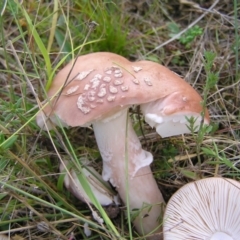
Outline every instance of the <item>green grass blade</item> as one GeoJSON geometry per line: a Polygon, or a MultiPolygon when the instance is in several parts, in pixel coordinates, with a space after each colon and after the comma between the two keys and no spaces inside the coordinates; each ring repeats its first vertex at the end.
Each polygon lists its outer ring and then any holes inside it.
{"type": "Polygon", "coordinates": [[[24,16],[31,31],[31,33],[42,55],[43,56],[46,68],[47,75],[48,79],[51,75],[52,71],[51,61],[50,60],[49,53],[46,48],[42,40],[37,31],[35,26],[33,24],[25,8],[21,7],[22,12],[24,16]]]}

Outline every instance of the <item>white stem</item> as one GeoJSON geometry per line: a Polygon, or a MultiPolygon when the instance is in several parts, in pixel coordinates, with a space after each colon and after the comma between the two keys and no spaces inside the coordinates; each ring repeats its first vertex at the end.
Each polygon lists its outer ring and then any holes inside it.
{"type": "MultiPolygon", "coordinates": [[[[129,203],[130,210],[139,209],[147,205],[152,207],[150,208],[145,208],[141,210],[138,216],[134,221],[134,224],[138,232],[143,235],[148,233],[156,229],[155,233],[161,231],[159,218],[162,214],[162,204],[164,200],[153,176],[149,166],[152,161],[152,154],[142,149],[141,144],[137,136],[132,127],[131,121],[128,119],[127,112],[127,108],[120,113],[110,118],[94,123],[94,130],[99,149],[103,159],[103,171],[102,176],[105,181],[110,181],[112,185],[116,188],[124,204],[129,203]],[[126,132],[126,127],[128,124],[128,129],[126,132]],[[125,189],[127,185],[129,189],[125,189]],[[127,193],[128,197],[129,201],[127,201],[127,193]]],[[[157,239],[160,239],[159,235],[157,239]]]]}

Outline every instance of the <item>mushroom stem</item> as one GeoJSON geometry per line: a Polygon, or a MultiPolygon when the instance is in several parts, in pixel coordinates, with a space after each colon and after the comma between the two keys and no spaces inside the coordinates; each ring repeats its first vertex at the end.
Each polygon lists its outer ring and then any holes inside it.
{"type": "MultiPolygon", "coordinates": [[[[110,118],[100,121],[95,122],[93,126],[97,142],[103,161],[103,169],[102,176],[105,181],[110,181],[112,185],[116,188],[121,198],[125,205],[129,204],[130,211],[138,209],[139,213],[133,222],[139,234],[144,235],[151,232],[158,233],[161,231],[161,223],[159,222],[159,218],[162,214],[162,205],[164,201],[161,193],[153,176],[149,166],[153,159],[152,154],[142,149],[141,143],[133,129],[131,122],[128,116],[128,110],[125,109],[110,118]]],[[[160,239],[159,234],[157,239],[160,239]]]]}

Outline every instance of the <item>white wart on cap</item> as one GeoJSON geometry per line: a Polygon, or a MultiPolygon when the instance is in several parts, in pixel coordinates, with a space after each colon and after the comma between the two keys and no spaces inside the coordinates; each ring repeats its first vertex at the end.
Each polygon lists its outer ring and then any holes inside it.
{"type": "Polygon", "coordinates": [[[240,240],[240,183],[231,179],[219,178],[207,178],[187,184],[177,191],[168,202],[164,216],[164,224],[163,226],[164,240],[210,240],[240,240]]]}
{"type": "MultiPolygon", "coordinates": [[[[147,103],[141,104],[141,109],[145,117],[145,121],[152,127],[155,127],[158,134],[162,137],[167,137],[174,136],[191,132],[187,125],[189,125],[188,121],[192,116],[194,119],[194,131],[198,131],[202,118],[203,107],[201,105],[201,99],[197,92],[190,88],[185,88],[185,84],[180,81],[178,87],[180,88],[175,91],[170,92],[166,95],[154,101],[147,103]]],[[[204,124],[209,124],[209,116],[207,111],[205,111],[204,118],[203,120],[204,124]]],[[[169,84],[169,88],[173,89],[172,84],[169,84]]]]}

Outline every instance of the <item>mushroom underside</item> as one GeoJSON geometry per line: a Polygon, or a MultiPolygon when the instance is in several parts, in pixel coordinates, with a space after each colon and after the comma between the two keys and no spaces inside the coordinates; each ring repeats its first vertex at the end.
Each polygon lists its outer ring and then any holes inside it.
{"type": "Polygon", "coordinates": [[[239,192],[240,183],[231,179],[215,178],[207,178],[187,184],[177,191],[168,202],[164,216],[164,227],[163,225],[164,240],[168,240],[177,239],[179,240],[192,239],[226,240],[236,240],[240,239],[240,190],[239,192]]]}

